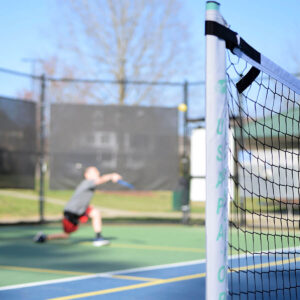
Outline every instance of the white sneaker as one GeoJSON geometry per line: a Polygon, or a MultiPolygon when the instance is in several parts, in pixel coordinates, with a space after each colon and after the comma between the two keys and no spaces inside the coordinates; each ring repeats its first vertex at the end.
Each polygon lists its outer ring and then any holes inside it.
{"type": "Polygon", "coordinates": [[[102,238],[98,238],[93,241],[93,244],[95,247],[99,247],[107,245],[110,243],[109,241],[102,238]]]}

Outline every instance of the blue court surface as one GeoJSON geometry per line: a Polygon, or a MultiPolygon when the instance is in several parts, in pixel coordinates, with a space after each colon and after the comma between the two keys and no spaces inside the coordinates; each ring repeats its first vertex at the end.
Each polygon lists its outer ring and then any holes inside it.
{"type": "MultiPolygon", "coordinates": [[[[162,299],[205,299],[205,260],[187,262],[119,271],[54,280],[4,287],[0,288],[0,299],[24,299],[28,300],[39,299],[58,299],[62,300],[73,299],[162,299]]],[[[290,259],[287,255],[281,254],[281,256],[275,255],[248,257],[233,257],[230,264],[233,269],[230,273],[229,280],[229,288],[233,294],[232,299],[273,299],[295,300],[300,299],[300,257],[290,259]]]]}
{"type": "Polygon", "coordinates": [[[26,299],[30,300],[37,299],[133,299],[200,299],[204,297],[205,285],[205,265],[204,261],[192,261],[194,262],[173,264],[162,266],[141,268],[109,273],[103,273],[78,277],[34,283],[0,288],[0,299],[26,299]]]}

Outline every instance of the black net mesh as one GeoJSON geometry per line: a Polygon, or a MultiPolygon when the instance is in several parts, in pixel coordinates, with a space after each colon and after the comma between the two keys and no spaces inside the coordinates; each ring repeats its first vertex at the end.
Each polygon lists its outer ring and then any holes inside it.
{"type": "Polygon", "coordinates": [[[231,173],[230,200],[229,263],[229,293],[233,299],[300,299],[300,259],[299,222],[300,211],[299,207],[300,169],[299,155],[300,137],[299,113],[300,109],[300,96],[278,81],[261,72],[252,84],[240,94],[237,90],[236,84],[250,70],[251,66],[228,51],[227,56],[227,78],[230,122],[233,139],[230,148],[230,167],[231,173]]]}

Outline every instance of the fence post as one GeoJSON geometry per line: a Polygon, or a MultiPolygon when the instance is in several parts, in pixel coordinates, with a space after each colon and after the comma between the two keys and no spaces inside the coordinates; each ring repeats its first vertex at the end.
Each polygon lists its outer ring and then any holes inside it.
{"type": "Polygon", "coordinates": [[[183,166],[183,170],[184,186],[183,184],[184,191],[182,195],[182,223],[184,224],[188,224],[189,222],[190,216],[189,197],[190,179],[189,168],[188,145],[188,90],[188,83],[186,80],[183,85],[183,101],[186,106],[186,109],[184,113],[184,122],[183,143],[183,157],[182,162],[183,166]]]}
{"type": "MultiPolygon", "coordinates": [[[[185,104],[187,108],[184,113],[184,138],[183,153],[183,157],[186,158],[187,158],[187,145],[188,139],[187,141],[188,135],[188,83],[189,82],[185,81],[183,87],[184,91],[184,104],[185,104]]],[[[184,176],[188,171],[188,166],[186,161],[184,164],[184,176]]]]}
{"type": "Polygon", "coordinates": [[[45,161],[45,91],[46,85],[45,75],[43,74],[40,78],[41,83],[40,100],[39,98],[40,104],[40,125],[39,132],[40,138],[39,136],[40,141],[39,158],[39,171],[40,175],[39,188],[39,207],[40,219],[40,223],[44,223],[44,212],[45,190],[45,174],[46,170],[45,161]]]}

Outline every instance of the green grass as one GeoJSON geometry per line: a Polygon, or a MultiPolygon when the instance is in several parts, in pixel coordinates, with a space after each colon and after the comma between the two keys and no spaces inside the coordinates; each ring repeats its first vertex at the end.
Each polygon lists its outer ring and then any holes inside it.
{"type": "MultiPolygon", "coordinates": [[[[46,190],[45,193],[46,196],[56,198],[67,201],[71,196],[73,192],[74,191],[68,190],[46,190]]],[[[38,195],[38,191],[36,190],[27,190],[23,189],[21,190],[19,189],[14,191],[19,192],[21,192],[26,195],[33,195],[37,196],[38,195]]],[[[11,190],[9,191],[13,191],[15,190],[11,190]]]]}
{"type": "Polygon", "coordinates": [[[100,192],[96,193],[93,199],[93,203],[96,205],[109,208],[116,209],[133,211],[142,212],[172,212],[172,193],[165,191],[159,191],[157,192],[153,192],[137,194],[119,194],[100,192]]]}
{"type": "MultiPolygon", "coordinates": [[[[39,213],[39,206],[37,201],[13,197],[12,196],[0,195],[0,208],[1,206],[0,215],[0,219],[8,219],[14,217],[25,217],[23,218],[37,217],[39,213]]],[[[62,206],[50,203],[45,203],[45,208],[48,215],[54,215],[61,214],[61,207],[62,206]]]]}
{"type": "MultiPolygon", "coordinates": [[[[247,197],[245,201],[246,205],[241,203],[241,202],[237,203],[239,206],[244,207],[248,212],[267,213],[286,213],[288,209],[286,203],[284,202],[280,202],[280,200],[279,199],[275,200],[262,198],[253,198],[247,197]]],[[[236,213],[237,209],[237,208],[233,202],[231,202],[231,211],[236,213]]],[[[294,205],[294,212],[297,213],[297,207],[298,206],[294,205]]]]}
{"type": "Polygon", "coordinates": [[[196,213],[200,213],[204,214],[205,212],[205,202],[192,202],[191,205],[191,212],[196,213]]]}
{"type": "MultiPolygon", "coordinates": [[[[97,191],[94,196],[92,202],[96,206],[111,209],[138,212],[150,212],[173,213],[173,191],[159,191],[124,193],[119,192],[115,193],[111,192],[97,191]]],[[[39,209],[39,205],[37,201],[29,200],[11,196],[3,196],[0,189],[0,204],[3,209],[0,210],[0,218],[21,217],[20,220],[25,216],[38,216],[39,209]]],[[[65,203],[70,199],[74,191],[72,190],[49,190],[49,179],[46,177],[45,184],[45,190],[46,198],[53,198],[65,203]]],[[[47,202],[45,204],[45,216],[49,215],[54,216],[61,216],[63,205],[52,204],[47,202]]],[[[8,190],[27,196],[38,197],[38,191],[39,181],[36,179],[35,190],[17,189],[11,189],[8,190]]],[[[193,202],[191,205],[191,212],[196,213],[205,213],[205,202],[193,202]]]]}
{"type": "MultiPolygon", "coordinates": [[[[96,206],[111,209],[138,212],[152,212],[173,213],[173,193],[170,191],[135,192],[111,192],[97,191],[94,196],[92,202],[96,206]]],[[[11,190],[0,190],[0,204],[1,208],[0,213],[0,218],[5,219],[21,217],[20,219],[37,216],[39,212],[39,204],[37,200],[26,199],[26,197],[32,197],[36,198],[38,196],[38,192],[34,190],[25,190],[21,189],[15,190],[9,189],[11,190]],[[16,192],[19,196],[5,195],[1,194],[1,191],[6,192],[16,192]],[[24,195],[24,198],[20,198],[20,195],[24,195]]],[[[45,215],[60,216],[63,208],[63,203],[66,203],[72,195],[73,191],[69,190],[46,190],[46,198],[59,200],[62,204],[45,203],[45,215]]],[[[191,212],[198,213],[204,213],[205,209],[205,203],[201,202],[191,203],[191,212]]]]}

